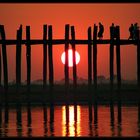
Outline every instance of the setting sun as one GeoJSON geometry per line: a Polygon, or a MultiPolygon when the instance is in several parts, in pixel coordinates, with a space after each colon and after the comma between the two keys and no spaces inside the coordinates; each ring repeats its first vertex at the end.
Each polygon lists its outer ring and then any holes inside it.
{"type": "MultiPolygon", "coordinates": [[[[73,67],[73,60],[72,49],[69,49],[68,52],[68,65],[69,67],[73,67]]],[[[77,65],[80,61],[80,56],[78,52],[76,51],[75,50],[76,59],[76,63],[77,65]]],[[[64,65],[65,63],[65,52],[63,52],[61,56],[61,60],[64,65]]]]}

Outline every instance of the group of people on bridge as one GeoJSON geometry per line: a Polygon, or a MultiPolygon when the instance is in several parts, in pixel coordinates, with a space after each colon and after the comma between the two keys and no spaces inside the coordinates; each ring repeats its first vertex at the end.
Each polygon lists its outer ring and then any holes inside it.
{"type": "MultiPolygon", "coordinates": [[[[130,35],[128,39],[131,40],[129,39],[135,40],[139,39],[137,38],[138,36],[139,30],[138,23],[134,23],[136,24],[131,24],[131,26],[129,28],[130,35]]],[[[98,38],[101,40],[103,38],[104,28],[103,24],[100,22],[99,21],[99,25],[98,38]]],[[[112,32],[113,31],[112,35],[113,33],[114,36],[112,37],[116,38],[116,30],[115,32],[116,26],[115,27],[113,22],[111,28],[113,28],[112,32]]]]}
{"type": "Polygon", "coordinates": [[[131,24],[131,26],[129,28],[130,35],[128,39],[131,40],[129,39],[135,40],[139,39],[137,38],[138,36],[139,30],[138,23],[133,24],[135,25],[131,24]]]}

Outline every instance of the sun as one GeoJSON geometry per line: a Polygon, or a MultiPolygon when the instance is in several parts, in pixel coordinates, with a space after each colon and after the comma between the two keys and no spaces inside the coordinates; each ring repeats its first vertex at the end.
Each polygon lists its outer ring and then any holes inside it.
{"type": "MultiPolygon", "coordinates": [[[[69,49],[68,52],[68,65],[69,67],[73,67],[73,58],[72,49],[69,49]]],[[[80,61],[80,54],[76,51],[75,50],[76,62],[76,66],[80,61]]],[[[65,63],[65,52],[63,52],[61,56],[61,60],[64,65],[65,63]]]]}

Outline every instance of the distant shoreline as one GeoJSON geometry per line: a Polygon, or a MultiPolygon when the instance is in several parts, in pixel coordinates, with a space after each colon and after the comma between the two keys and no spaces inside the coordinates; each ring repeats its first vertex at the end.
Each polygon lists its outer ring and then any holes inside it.
{"type": "Polygon", "coordinates": [[[132,85],[128,84],[122,85],[120,92],[119,90],[118,92],[117,85],[114,85],[114,89],[112,92],[110,89],[110,85],[108,84],[101,84],[103,85],[98,85],[96,92],[93,85],[89,88],[88,85],[78,85],[75,91],[73,85],[70,85],[68,89],[64,88],[66,87],[62,85],[54,85],[54,86],[51,92],[50,90],[50,86],[46,86],[44,89],[42,85],[31,85],[30,88],[30,93],[28,90],[26,85],[22,85],[17,91],[16,85],[10,85],[7,92],[5,93],[4,87],[0,87],[0,100],[1,104],[7,103],[11,104],[15,103],[15,104],[19,103],[20,104],[25,104],[29,102],[33,104],[44,104],[42,103],[48,104],[52,103],[57,105],[62,104],[67,104],[65,103],[72,104],[76,103],[79,104],[87,104],[90,102],[94,103],[95,95],[97,96],[97,100],[98,104],[102,104],[106,105],[110,104],[111,99],[116,105],[119,99],[120,101],[121,99],[122,104],[132,105],[133,104],[138,104],[138,103],[140,99],[140,94],[139,89],[137,85],[132,85]]]}

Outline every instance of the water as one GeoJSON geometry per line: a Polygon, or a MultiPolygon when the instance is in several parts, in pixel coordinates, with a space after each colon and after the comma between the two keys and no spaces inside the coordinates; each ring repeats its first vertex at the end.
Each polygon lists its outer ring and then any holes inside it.
{"type": "Polygon", "coordinates": [[[22,136],[27,137],[32,137],[57,136],[78,136],[76,137],[84,136],[88,137],[95,136],[105,136],[109,137],[122,136],[139,136],[140,134],[140,126],[138,122],[138,107],[136,106],[122,106],[122,112],[121,116],[122,118],[121,122],[118,122],[118,119],[117,106],[114,106],[114,121],[111,122],[110,113],[110,107],[101,105],[98,108],[97,122],[95,124],[94,113],[94,109],[93,105],[89,110],[89,105],[76,105],[78,106],[71,105],[67,106],[63,105],[59,106],[55,106],[51,108],[49,107],[51,106],[42,107],[44,106],[32,106],[27,109],[27,106],[21,107],[21,118],[20,115],[20,109],[17,111],[16,107],[9,107],[8,112],[7,119],[5,119],[5,108],[2,108],[2,121],[0,127],[0,137],[18,137],[22,136]],[[19,115],[17,115],[17,112],[19,112],[19,115]],[[51,118],[50,116],[51,113],[51,118]]]}

